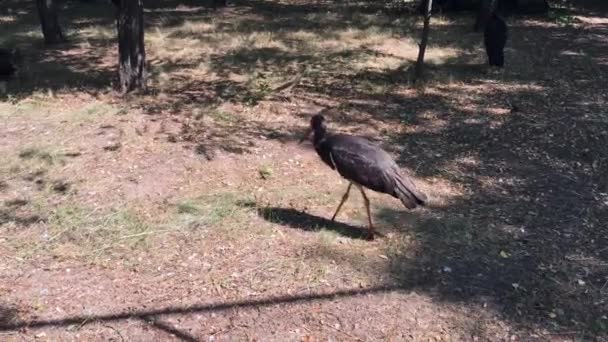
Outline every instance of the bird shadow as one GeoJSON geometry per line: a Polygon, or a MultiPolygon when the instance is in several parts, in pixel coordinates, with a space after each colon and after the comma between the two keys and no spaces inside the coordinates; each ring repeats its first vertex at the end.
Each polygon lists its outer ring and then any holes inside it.
{"type": "Polygon", "coordinates": [[[286,226],[296,229],[313,232],[317,231],[326,230],[335,232],[343,236],[355,239],[366,239],[368,232],[367,228],[358,227],[344,223],[334,221],[291,208],[269,207],[259,207],[256,202],[249,201],[240,203],[241,206],[255,209],[258,216],[269,222],[286,226]]]}

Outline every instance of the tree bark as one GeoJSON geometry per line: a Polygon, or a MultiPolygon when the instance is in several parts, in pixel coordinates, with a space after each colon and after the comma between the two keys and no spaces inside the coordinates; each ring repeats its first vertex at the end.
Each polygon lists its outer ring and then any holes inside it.
{"type": "Polygon", "coordinates": [[[117,25],[119,45],[119,75],[121,90],[123,94],[136,90],[145,91],[147,75],[145,66],[146,62],[145,56],[144,37],[143,8],[143,0],[124,0],[120,1],[112,1],[118,4],[118,12],[117,25]]]}
{"type": "Polygon", "coordinates": [[[422,77],[424,65],[424,59],[426,47],[428,42],[428,38],[430,29],[430,21],[432,10],[432,0],[428,0],[427,5],[426,11],[424,15],[424,21],[422,34],[421,41],[419,45],[419,52],[415,68],[414,77],[414,82],[416,82],[422,77]]]}
{"type": "Polygon", "coordinates": [[[42,31],[44,38],[46,44],[55,44],[67,41],[66,40],[62,32],[58,21],[56,5],[55,0],[36,0],[36,2],[40,19],[42,31]]]}

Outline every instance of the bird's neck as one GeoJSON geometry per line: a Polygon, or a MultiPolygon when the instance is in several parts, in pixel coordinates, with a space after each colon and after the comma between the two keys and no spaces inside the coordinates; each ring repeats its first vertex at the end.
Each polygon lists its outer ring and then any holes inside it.
{"type": "Polygon", "coordinates": [[[326,138],[328,134],[326,128],[323,126],[319,126],[321,127],[317,127],[314,131],[313,139],[313,143],[316,147],[317,146],[323,142],[326,138]]]}

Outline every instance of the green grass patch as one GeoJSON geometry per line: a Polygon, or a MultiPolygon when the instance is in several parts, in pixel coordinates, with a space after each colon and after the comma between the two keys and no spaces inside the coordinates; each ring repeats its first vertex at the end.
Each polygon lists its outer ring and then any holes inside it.
{"type": "Polygon", "coordinates": [[[264,180],[268,179],[272,176],[273,172],[272,168],[268,165],[264,165],[260,167],[258,171],[260,178],[264,179],[264,180]]]}
{"type": "MultiPolygon", "coordinates": [[[[121,250],[131,250],[145,243],[150,236],[164,231],[146,221],[129,208],[123,209],[111,209],[97,210],[73,204],[65,204],[58,207],[48,214],[47,223],[40,228],[40,234],[36,233],[40,239],[17,242],[14,245],[20,256],[26,258],[35,256],[44,251],[58,257],[73,258],[80,258],[85,257],[95,259],[101,257],[105,257],[121,250]]],[[[41,212],[45,211],[43,205],[36,209],[41,212]]]]}
{"type": "Polygon", "coordinates": [[[64,164],[65,162],[62,154],[57,151],[51,150],[47,148],[35,147],[29,147],[19,152],[18,156],[23,160],[37,161],[50,166],[58,164],[64,164]]]}
{"type": "Polygon", "coordinates": [[[178,227],[185,228],[192,230],[206,230],[210,228],[232,231],[243,225],[245,211],[239,204],[240,202],[237,194],[233,193],[218,193],[185,200],[180,202],[176,205],[176,212],[172,224],[177,223],[178,227]]]}

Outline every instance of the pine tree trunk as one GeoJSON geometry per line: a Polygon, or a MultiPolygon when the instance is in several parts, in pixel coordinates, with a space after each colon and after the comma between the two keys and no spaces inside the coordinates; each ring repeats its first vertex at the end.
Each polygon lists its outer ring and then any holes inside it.
{"type": "Polygon", "coordinates": [[[414,82],[416,82],[422,77],[424,65],[424,59],[426,47],[428,42],[428,38],[430,29],[430,21],[432,10],[432,0],[428,0],[426,11],[424,15],[424,21],[421,41],[419,45],[419,52],[415,68],[414,78],[414,82]]]}
{"type": "Polygon", "coordinates": [[[55,44],[60,43],[66,41],[58,21],[56,5],[54,0],[36,0],[36,2],[40,19],[42,31],[44,38],[46,44],[55,44]]]}
{"type": "Polygon", "coordinates": [[[117,23],[119,46],[119,75],[121,90],[123,94],[135,90],[145,91],[147,75],[145,65],[146,61],[145,57],[144,36],[143,9],[143,0],[121,0],[123,1],[113,1],[115,4],[119,2],[117,23]]]}

